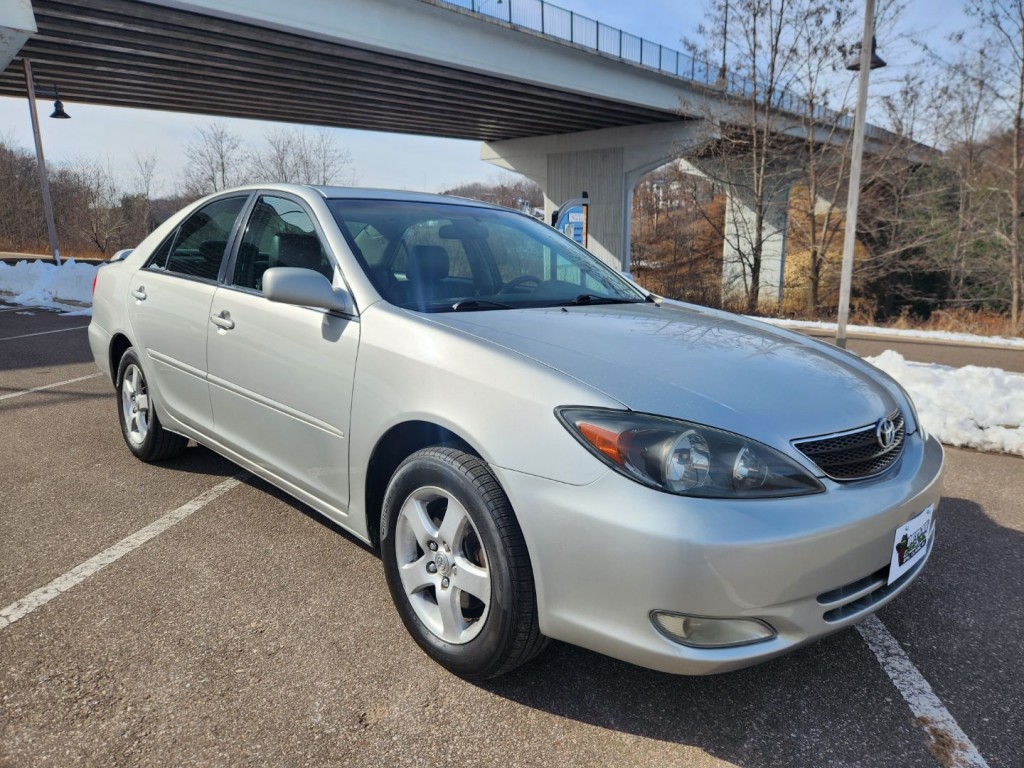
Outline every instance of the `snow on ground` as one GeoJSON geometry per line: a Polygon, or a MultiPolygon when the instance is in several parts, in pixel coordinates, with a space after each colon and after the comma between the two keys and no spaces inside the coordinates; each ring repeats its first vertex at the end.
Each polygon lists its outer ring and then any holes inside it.
{"type": "MultiPolygon", "coordinates": [[[[877,356],[865,359],[891,375],[906,388],[915,402],[924,427],[945,444],[1024,455],[1024,375],[1005,372],[999,369],[968,366],[958,369],[937,365],[909,362],[891,349],[877,356]]],[[[90,315],[92,281],[98,267],[68,259],[60,268],[47,261],[22,261],[10,266],[0,261],[0,295],[5,302],[33,307],[63,310],[67,314],[90,315]]],[[[848,325],[849,332],[903,337],[990,344],[1024,348],[1024,339],[995,338],[956,333],[915,331],[848,325]]],[[[835,329],[836,324],[756,318],[763,321],[795,328],[835,329]]]]}
{"type": "Polygon", "coordinates": [[[91,316],[92,284],[98,265],[78,263],[69,258],[60,266],[44,260],[25,260],[12,265],[0,262],[0,298],[9,303],[35,307],[62,310],[69,314],[91,316]]]}
{"type": "Polygon", "coordinates": [[[864,359],[892,376],[908,391],[916,406],[924,428],[945,444],[982,450],[1024,455],[1024,375],[1006,372],[1000,369],[969,366],[958,368],[906,361],[898,352],[887,350],[877,356],[864,359]]]}
{"type": "MultiPolygon", "coordinates": [[[[938,341],[961,342],[1024,348],[1024,338],[1015,338],[984,336],[963,333],[940,331],[928,331],[908,329],[899,329],[871,326],[847,325],[848,334],[859,334],[885,336],[894,338],[927,339],[938,341]]],[[[836,323],[805,321],[750,316],[751,319],[798,330],[813,329],[835,331],[837,327],[836,323]]]]}

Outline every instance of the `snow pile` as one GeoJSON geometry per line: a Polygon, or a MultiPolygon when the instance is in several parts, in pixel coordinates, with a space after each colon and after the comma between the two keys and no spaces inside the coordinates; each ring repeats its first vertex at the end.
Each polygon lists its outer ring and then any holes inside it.
{"type": "MultiPolygon", "coordinates": [[[[894,338],[925,339],[937,341],[962,342],[1024,348],[1024,338],[1014,338],[985,336],[956,332],[901,329],[871,326],[847,325],[848,334],[857,334],[883,336],[894,338]]],[[[804,321],[750,316],[750,318],[762,322],[800,330],[816,329],[835,332],[838,324],[815,321],[804,321]]]]}
{"type": "Polygon", "coordinates": [[[877,356],[864,359],[894,377],[910,394],[916,406],[924,428],[945,444],[968,447],[984,451],[994,451],[1024,455],[1024,375],[1006,372],[1000,369],[969,366],[954,368],[939,365],[908,362],[899,353],[888,350],[877,356]]]}
{"type": "Polygon", "coordinates": [[[98,265],[78,263],[69,258],[60,266],[44,260],[21,261],[11,266],[0,261],[0,295],[8,303],[44,308],[74,311],[78,314],[89,314],[89,310],[82,310],[81,305],[92,305],[92,284],[98,265]],[[69,302],[80,306],[69,306],[69,302]]]}

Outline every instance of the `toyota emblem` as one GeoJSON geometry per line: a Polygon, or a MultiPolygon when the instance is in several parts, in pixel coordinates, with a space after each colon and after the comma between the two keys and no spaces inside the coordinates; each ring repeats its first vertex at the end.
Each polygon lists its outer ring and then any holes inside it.
{"type": "Polygon", "coordinates": [[[878,422],[876,429],[876,438],[879,445],[884,449],[888,449],[892,447],[896,437],[896,426],[894,422],[891,418],[887,417],[878,422]]]}

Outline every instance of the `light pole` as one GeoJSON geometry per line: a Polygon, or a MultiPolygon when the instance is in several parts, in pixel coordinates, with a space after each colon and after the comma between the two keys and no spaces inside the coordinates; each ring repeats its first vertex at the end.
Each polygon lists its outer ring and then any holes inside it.
{"type": "MultiPolygon", "coordinates": [[[[36,94],[36,88],[33,78],[30,59],[24,58],[23,62],[28,100],[36,152],[37,164],[39,173],[49,240],[54,261],[57,265],[61,265],[61,260],[54,218],[53,207],[44,156],[38,117],[35,104],[36,94]]],[[[56,86],[52,86],[52,94],[55,99],[55,108],[50,117],[66,119],[70,117],[64,110],[56,86]]]]}
{"type": "Polygon", "coordinates": [[[722,49],[722,61],[719,73],[719,78],[723,83],[723,88],[726,82],[727,72],[727,43],[728,27],[729,5],[729,0],[725,0],[724,11],[722,49]]]}
{"type": "Polygon", "coordinates": [[[854,120],[848,199],[845,226],[836,343],[839,348],[846,348],[846,326],[848,321],[856,231],[864,141],[868,84],[870,70],[886,65],[875,53],[874,36],[874,0],[865,0],[865,16],[859,62],[847,68],[859,70],[858,91],[854,120]]]}

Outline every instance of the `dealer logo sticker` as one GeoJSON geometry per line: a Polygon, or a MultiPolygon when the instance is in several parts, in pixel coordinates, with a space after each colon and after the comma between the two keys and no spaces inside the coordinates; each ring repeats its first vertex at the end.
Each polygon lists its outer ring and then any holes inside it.
{"type": "Polygon", "coordinates": [[[896,530],[892,549],[888,583],[892,583],[910,570],[925,557],[928,550],[928,540],[931,530],[933,506],[930,506],[896,530]]]}

